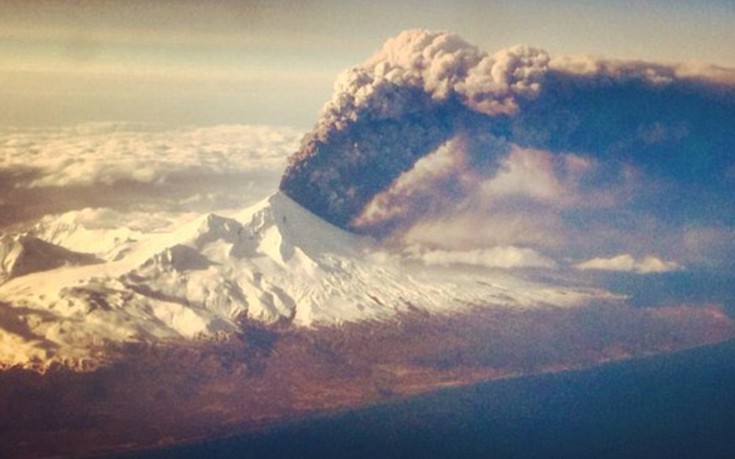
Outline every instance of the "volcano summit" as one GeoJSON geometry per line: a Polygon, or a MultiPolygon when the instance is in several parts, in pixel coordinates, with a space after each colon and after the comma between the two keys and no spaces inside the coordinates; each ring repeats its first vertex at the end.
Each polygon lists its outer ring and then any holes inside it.
{"type": "MultiPolygon", "coordinates": [[[[7,259],[20,250],[28,272],[9,271],[11,279],[0,287],[7,323],[24,324],[25,333],[9,333],[0,352],[5,366],[44,367],[56,361],[76,367],[98,365],[102,343],[214,337],[239,330],[238,322],[245,319],[262,323],[304,327],[333,326],[348,322],[394,320],[397,314],[420,311],[428,313],[465,312],[473,306],[515,308],[568,307],[596,300],[615,301],[614,295],[598,290],[547,285],[500,274],[490,277],[438,267],[409,267],[396,256],[386,253],[374,240],[345,232],[314,216],[281,193],[276,193],[260,203],[228,218],[208,214],[171,231],[138,236],[136,241],[127,240],[109,252],[82,256],[29,235],[20,237],[21,241],[34,241],[48,250],[35,250],[26,243],[8,252],[7,259]],[[63,262],[55,262],[57,254],[67,255],[63,262]]],[[[54,235],[60,243],[79,228],[69,228],[54,235]]],[[[35,227],[35,232],[44,233],[44,227],[35,227]]]]}

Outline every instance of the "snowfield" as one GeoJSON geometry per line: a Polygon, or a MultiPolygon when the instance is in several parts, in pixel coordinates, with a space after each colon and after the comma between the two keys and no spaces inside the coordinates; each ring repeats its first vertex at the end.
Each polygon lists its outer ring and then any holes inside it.
{"type": "Polygon", "coordinates": [[[460,270],[421,265],[383,250],[373,240],[342,231],[311,214],[279,191],[255,205],[228,217],[208,214],[173,227],[150,225],[148,231],[130,228],[86,227],[69,213],[55,219],[47,217],[26,233],[5,236],[2,247],[4,284],[0,285],[0,365],[44,368],[54,362],[80,369],[95,367],[104,360],[104,344],[144,340],[199,339],[236,331],[244,317],[266,323],[280,322],[303,327],[369,320],[388,320],[403,312],[452,313],[476,306],[530,308],[549,305],[567,307],[615,297],[605,291],[577,289],[531,282],[505,273],[460,270]]]}

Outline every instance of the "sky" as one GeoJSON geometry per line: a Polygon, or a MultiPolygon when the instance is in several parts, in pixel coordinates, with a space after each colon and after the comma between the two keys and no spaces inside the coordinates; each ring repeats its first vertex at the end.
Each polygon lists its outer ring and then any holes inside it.
{"type": "Polygon", "coordinates": [[[3,0],[0,6],[0,127],[59,126],[101,121],[157,123],[169,126],[231,124],[263,124],[310,128],[330,96],[337,73],[368,58],[386,39],[408,28],[452,30],[483,50],[493,51],[519,43],[546,48],[552,55],[579,54],[669,62],[699,62],[735,68],[735,4],[727,1],[636,1],[600,2],[573,0],[558,2],[456,0],[344,2],[327,0],[253,1],[103,1],[67,0],[49,1],[3,0]]]}

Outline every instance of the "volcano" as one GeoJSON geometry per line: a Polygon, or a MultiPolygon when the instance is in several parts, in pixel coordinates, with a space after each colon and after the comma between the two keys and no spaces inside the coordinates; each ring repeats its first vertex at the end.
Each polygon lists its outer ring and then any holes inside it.
{"type": "MultiPolygon", "coordinates": [[[[579,368],[721,341],[733,336],[733,324],[717,305],[677,306],[644,309],[629,307],[624,296],[528,271],[423,263],[411,254],[392,252],[373,239],[348,233],[318,218],[278,191],[254,206],[224,217],[209,213],[182,225],[148,233],[123,229],[110,233],[49,220],[13,238],[22,242],[24,264],[38,269],[15,273],[0,287],[2,338],[0,396],[4,408],[0,446],[15,456],[75,455],[145,448],[257,430],[270,425],[477,382],[579,368]],[[81,254],[63,246],[84,247],[83,234],[99,253],[81,254]],[[45,233],[51,242],[36,238],[45,233]]],[[[8,250],[4,267],[19,259],[17,250],[8,250]]]]}
{"type": "Polygon", "coordinates": [[[732,292],[733,224],[735,90],[728,70],[699,75],[683,66],[606,60],[554,58],[541,49],[518,46],[489,55],[451,33],[412,30],[388,41],[372,58],[342,74],[316,125],[297,149],[292,130],[244,129],[243,145],[223,145],[222,134],[242,132],[236,127],[162,133],[127,132],[108,146],[106,134],[65,133],[60,145],[50,133],[42,149],[22,135],[4,144],[11,168],[0,207],[11,212],[0,236],[0,451],[11,457],[53,457],[114,454],[261,431],[271,427],[482,382],[571,371],[733,340],[735,327],[727,311],[732,292]],[[251,206],[245,192],[267,197],[251,206]]]}
{"type": "MultiPolygon", "coordinates": [[[[22,258],[29,272],[8,271],[14,275],[0,287],[0,298],[6,303],[5,320],[24,325],[25,337],[15,333],[0,352],[5,366],[44,368],[55,362],[79,369],[104,363],[102,343],[146,342],[169,339],[204,339],[237,331],[241,320],[304,327],[332,326],[350,322],[390,320],[403,313],[447,314],[464,312],[473,307],[533,308],[577,306],[595,301],[620,302],[620,298],[602,290],[541,283],[498,272],[492,274],[419,265],[406,258],[386,252],[375,240],[346,232],[316,217],[279,191],[254,206],[226,217],[208,213],[171,231],[136,235],[136,240],[124,239],[103,254],[81,254],[26,234],[15,238],[25,242],[22,258]]],[[[63,245],[67,235],[80,233],[79,227],[67,227],[65,232],[36,226],[34,232],[54,235],[54,240],[63,245]]],[[[75,246],[92,246],[99,235],[92,231],[87,234],[89,242],[74,240],[75,246]]],[[[20,255],[10,249],[3,263],[19,265],[20,255]]],[[[48,221],[48,227],[59,228],[58,222],[48,221]]]]}

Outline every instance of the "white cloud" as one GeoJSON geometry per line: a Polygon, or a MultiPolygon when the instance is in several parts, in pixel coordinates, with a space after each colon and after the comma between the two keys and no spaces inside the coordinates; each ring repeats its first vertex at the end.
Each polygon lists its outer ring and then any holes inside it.
{"type": "Polygon", "coordinates": [[[31,221],[42,216],[87,208],[110,208],[127,212],[133,210],[152,212],[166,211],[181,212],[195,211],[204,212],[246,206],[276,190],[288,155],[298,148],[301,132],[295,128],[239,125],[171,129],[150,125],[115,123],[93,123],[72,127],[33,129],[2,129],[0,139],[0,193],[3,197],[0,207],[0,227],[23,221],[31,221]]]}
{"type": "Polygon", "coordinates": [[[670,272],[678,270],[682,268],[678,263],[671,261],[666,261],[654,256],[647,256],[641,259],[637,259],[629,254],[622,254],[609,258],[594,258],[574,266],[580,270],[601,270],[612,271],[633,272],[642,274],[670,272]]]}
{"type": "Polygon", "coordinates": [[[529,245],[545,247],[555,247],[564,243],[568,236],[569,232],[561,218],[552,212],[544,211],[532,212],[525,209],[483,213],[472,210],[468,212],[460,212],[423,220],[414,225],[401,235],[401,239],[406,245],[419,244],[457,250],[465,250],[498,245],[529,245]]]}
{"type": "Polygon", "coordinates": [[[149,128],[142,130],[140,126],[107,124],[102,123],[52,130],[27,130],[6,133],[0,145],[0,169],[29,169],[34,172],[32,180],[16,183],[16,187],[26,188],[41,187],[87,186],[95,184],[112,185],[124,181],[159,184],[177,176],[212,174],[236,174],[246,172],[280,173],[285,166],[285,158],[298,147],[300,132],[294,129],[259,126],[220,126],[201,128],[157,131],[149,128]]]}
{"type": "Polygon", "coordinates": [[[529,268],[533,267],[544,268],[551,268],[557,266],[554,261],[529,248],[512,246],[497,246],[487,249],[480,249],[464,251],[456,251],[434,250],[427,251],[417,256],[424,264],[445,266],[458,264],[494,268],[529,268]]]}
{"type": "Polygon", "coordinates": [[[511,153],[504,158],[499,171],[496,175],[480,184],[477,198],[486,203],[498,202],[505,199],[522,198],[560,209],[583,208],[609,208],[624,202],[641,180],[637,171],[630,166],[625,166],[619,171],[608,170],[594,157],[568,153],[553,153],[546,150],[530,148],[524,148],[512,143],[511,153]],[[602,176],[609,183],[604,183],[602,176]]]}
{"type": "Polygon", "coordinates": [[[498,175],[485,183],[486,192],[489,196],[494,197],[517,195],[523,195],[543,201],[554,201],[560,199],[564,191],[553,169],[553,157],[551,153],[527,149],[521,149],[516,147],[506,159],[498,175]]]}

